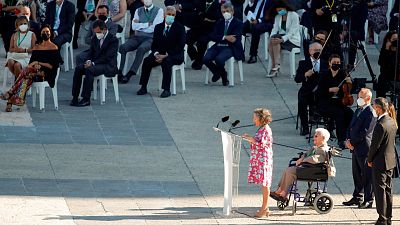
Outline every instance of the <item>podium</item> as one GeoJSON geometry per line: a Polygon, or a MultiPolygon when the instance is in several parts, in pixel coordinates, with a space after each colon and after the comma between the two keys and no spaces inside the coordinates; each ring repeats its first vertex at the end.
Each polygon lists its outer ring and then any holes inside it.
{"type": "Polygon", "coordinates": [[[232,208],[233,200],[232,201],[233,193],[237,197],[238,193],[239,171],[240,157],[240,153],[242,141],[242,137],[227,131],[222,130],[218,128],[214,127],[213,129],[221,134],[223,148],[224,166],[224,206],[222,214],[225,216],[229,216],[232,212],[232,208]]]}

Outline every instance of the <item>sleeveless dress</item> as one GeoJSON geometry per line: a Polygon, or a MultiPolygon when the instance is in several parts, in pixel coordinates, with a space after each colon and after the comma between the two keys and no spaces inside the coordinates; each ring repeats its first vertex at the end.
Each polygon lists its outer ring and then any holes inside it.
{"type": "Polygon", "coordinates": [[[272,131],[268,124],[259,128],[257,134],[253,137],[257,143],[251,144],[250,149],[251,150],[250,157],[248,173],[248,183],[260,184],[265,187],[270,187],[272,179],[273,159],[272,142],[273,144],[272,131]]]}
{"type": "MultiPolygon", "coordinates": [[[[16,32],[14,36],[14,41],[17,45],[17,46],[21,48],[26,49],[33,47],[31,44],[32,36],[33,32],[29,31],[28,32],[24,34],[22,33],[16,32]]],[[[11,59],[20,63],[23,69],[24,68],[28,66],[31,55],[32,54],[25,53],[21,53],[9,52],[7,55],[7,60],[10,59],[11,59]]]]}

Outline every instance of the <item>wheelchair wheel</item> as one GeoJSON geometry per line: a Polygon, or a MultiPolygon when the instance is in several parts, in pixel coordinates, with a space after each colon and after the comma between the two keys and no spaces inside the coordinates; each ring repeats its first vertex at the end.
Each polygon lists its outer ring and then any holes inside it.
{"type": "Polygon", "coordinates": [[[323,214],[329,213],[333,208],[333,201],[332,197],[328,194],[327,193],[323,193],[319,195],[318,195],[315,197],[313,205],[314,205],[314,208],[318,213],[323,214]]]}
{"type": "Polygon", "coordinates": [[[279,210],[284,210],[288,205],[289,201],[277,201],[277,206],[279,210]]]}

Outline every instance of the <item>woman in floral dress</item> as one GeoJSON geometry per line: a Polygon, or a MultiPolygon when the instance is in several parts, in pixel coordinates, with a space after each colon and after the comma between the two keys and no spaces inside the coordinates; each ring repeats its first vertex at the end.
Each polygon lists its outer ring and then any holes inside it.
{"type": "Polygon", "coordinates": [[[244,140],[248,141],[251,145],[251,151],[249,164],[248,177],[248,183],[252,183],[257,184],[262,186],[263,199],[261,208],[256,212],[255,216],[256,218],[267,217],[269,216],[268,201],[272,177],[273,160],[272,141],[273,143],[272,133],[271,129],[268,124],[272,121],[272,116],[269,110],[264,108],[259,108],[254,110],[253,119],[253,123],[259,128],[254,138],[247,134],[243,135],[244,140]]]}

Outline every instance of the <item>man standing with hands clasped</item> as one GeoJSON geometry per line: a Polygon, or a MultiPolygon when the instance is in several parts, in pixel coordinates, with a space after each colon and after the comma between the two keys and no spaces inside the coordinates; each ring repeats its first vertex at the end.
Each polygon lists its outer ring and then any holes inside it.
{"type": "MultiPolygon", "coordinates": [[[[372,137],[371,146],[368,155],[368,166],[372,168],[372,178],[376,202],[376,209],[379,215],[376,225],[391,225],[393,199],[392,192],[392,180],[393,170],[396,165],[395,140],[397,128],[396,121],[389,116],[389,104],[385,98],[379,97],[374,100],[373,107],[378,117],[378,120],[375,126],[372,137]]],[[[394,112],[394,117],[396,116],[394,112]]]]}
{"type": "Polygon", "coordinates": [[[346,146],[352,153],[352,171],[354,187],[353,197],[348,201],[343,203],[344,206],[358,205],[359,208],[372,208],[373,201],[372,178],[371,168],[367,165],[367,156],[371,143],[372,135],[377,119],[373,114],[373,109],[371,105],[372,93],[370,89],[362,88],[358,95],[357,104],[359,107],[353,115],[347,134],[346,146]],[[364,193],[364,198],[362,202],[363,197],[362,192],[364,193]]]}

